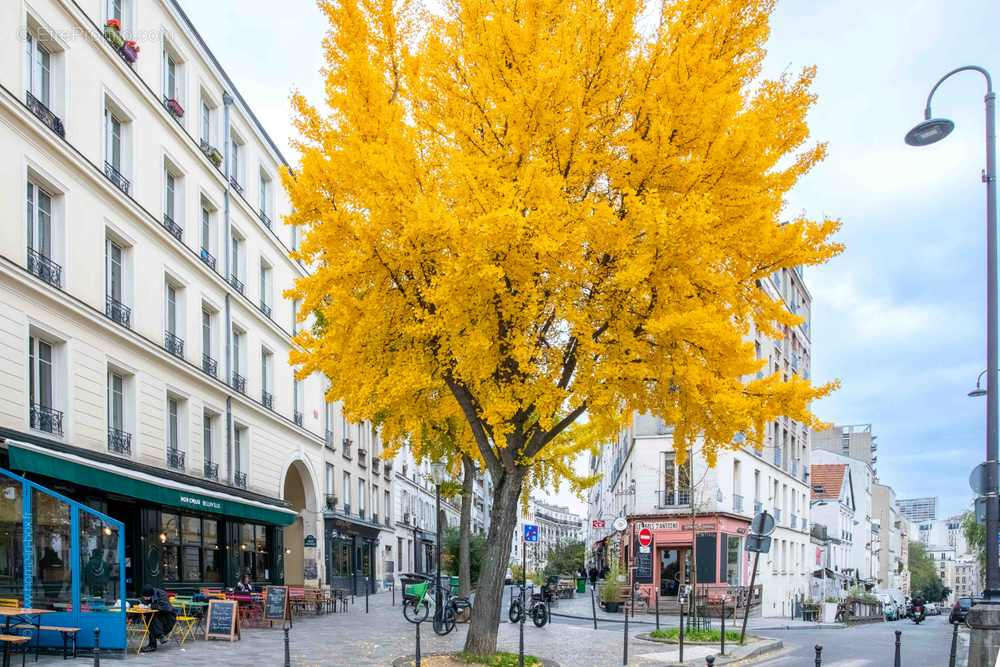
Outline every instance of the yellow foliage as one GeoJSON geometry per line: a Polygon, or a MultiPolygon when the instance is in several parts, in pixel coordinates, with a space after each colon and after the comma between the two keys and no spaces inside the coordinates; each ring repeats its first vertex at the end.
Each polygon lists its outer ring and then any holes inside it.
{"type": "Polygon", "coordinates": [[[746,337],[753,326],[774,337],[800,320],[759,288],[760,281],[779,269],[823,263],[842,248],[830,239],[839,223],[783,214],[787,191],[826,153],[824,145],[807,145],[813,68],[776,80],[760,81],[771,0],[677,0],[665,2],[650,29],[642,31],[644,6],[636,0],[449,0],[439,16],[422,11],[410,0],[340,0],[319,2],[332,27],[325,41],[325,109],[293,96],[301,164],[282,175],[294,208],[286,220],[306,232],[296,257],[315,269],[286,294],[300,301],[299,321],[316,320],[296,337],[301,350],[291,355],[303,375],[319,370],[331,379],[328,400],[342,400],[351,419],[378,419],[389,446],[452,418],[464,423],[455,448],[470,453],[496,475],[520,469],[532,484],[587,485],[566,464],[568,458],[613,436],[633,410],[653,413],[676,425],[675,442],[681,451],[702,436],[709,461],[739,433],[759,444],[765,422],[784,415],[810,422],[809,403],[832,389],[774,375],[746,383],[762,367],[746,337]],[[566,431],[584,413],[586,425],[566,431]]]}

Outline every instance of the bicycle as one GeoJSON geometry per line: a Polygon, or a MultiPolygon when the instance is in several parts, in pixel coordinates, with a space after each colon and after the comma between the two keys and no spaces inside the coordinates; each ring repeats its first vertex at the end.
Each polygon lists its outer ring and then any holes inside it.
{"type": "Polygon", "coordinates": [[[455,629],[458,615],[472,606],[467,597],[453,596],[449,587],[434,583],[432,578],[424,575],[412,574],[407,576],[413,579],[420,579],[423,583],[407,585],[404,589],[403,612],[406,619],[412,623],[424,622],[433,612],[432,621],[432,626],[436,634],[443,636],[448,634],[455,629]],[[437,607],[436,603],[437,593],[440,593],[442,600],[441,606],[437,607]]]}
{"type": "MultiPolygon", "coordinates": [[[[528,611],[535,626],[539,628],[543,627],[548,621],[548,615],[547,600],[552,597],[546,586],[543,586],[541,593],[531,593],[531,600],[528,611]]],[[[508,611],[508,617],[511,623],[520,623],[524,614],[523,604],[522,602],[525,591],[524,587],[519,585],[520,594],[516,597],[512,596],[510,607],[508,611]]]]}

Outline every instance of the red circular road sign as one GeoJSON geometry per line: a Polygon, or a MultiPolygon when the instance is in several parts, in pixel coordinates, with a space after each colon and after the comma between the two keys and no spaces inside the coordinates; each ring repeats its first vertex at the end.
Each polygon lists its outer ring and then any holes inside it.
{"type": "Polygon", "coordinates": [[[638,540],[640,545],[644,547],[649,546],[652,542],[652,532],[647,528],[642,528],[638,534],[638,540]]]}

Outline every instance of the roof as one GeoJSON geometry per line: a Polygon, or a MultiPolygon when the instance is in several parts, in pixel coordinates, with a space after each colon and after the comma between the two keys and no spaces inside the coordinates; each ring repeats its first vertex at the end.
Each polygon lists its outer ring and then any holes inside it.
{"type": "Polygon", "coordinates": [[[810,476],[812,487],[811,495],[813,499],[839,500],[844,478],[848,464],[812,464],[810,468],[810,476]]]}

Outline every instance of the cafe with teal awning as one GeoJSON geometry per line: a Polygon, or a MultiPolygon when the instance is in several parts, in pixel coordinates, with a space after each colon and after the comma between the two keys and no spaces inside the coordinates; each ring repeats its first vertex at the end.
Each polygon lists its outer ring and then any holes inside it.
{"type": "Polygon", "coordinates": [[[283,501],[220,483],[140,463],[104,453],[38,439],[6,439],[6,468],[53,490],[69,500],[121,524],[122,586],[125,597],[136,597],[146,584],[181,594],[191,594],[204,588],[215,589],[232,588],[244,572],[258,585],[284,583],[284,559],[283,528],[295,521],[298,514],[283,501]]]}

